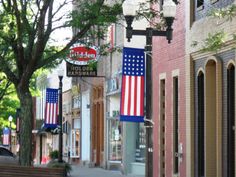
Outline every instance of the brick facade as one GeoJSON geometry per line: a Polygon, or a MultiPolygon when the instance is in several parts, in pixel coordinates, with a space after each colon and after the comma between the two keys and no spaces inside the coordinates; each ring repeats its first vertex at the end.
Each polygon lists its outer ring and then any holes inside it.
{"type": "MultiPolygon", "coordinates": [[[[165,177],[171,177],[175,175],[173,167],[174,159],[174,154],[173,150],[174,144],[174,137],[173,132],[174,128],[173,117],[173,109],[174,111],[173,104],[173,78],[178,76],[178,124],[179,128],[178,142],[182,144],[183,152],[186,148],[185,137],[185,103],[185,61],[184,63],[185,55],[185,1],[181,0],[177,7],[177,12],[176,19],[173,26],[174,31],[173,34],[173,39],[171,44],[167,44],[166,38],[157,37],[153,38],[153,119],[155,123],[153,131],[154,155],[153,153],[154,162],[153,160],[154,177],[162,177],[164,172],[165,177]],[[160,126],[160,120],[162,116],[160,113],[161,112],[160,107],[160,80],[165,79],[165,119],[164,123],[165,131],[160,126]],[[163,143],[160,139],[160,131],[164,131],[164,137],[165,141],[164,150],[166,152],[161,152],[160,147],[162,142],[163,143]],[[164,158],[164,162],[160,163],[159,159],[162,153],[165,153],[164,158]],[[164,171],[161,176],[161,167],[163,168],[165,165],[164,171]]],[[[186,169],[185,152],[182,160],[183,161],[179,160],[179,177],[186,177],[186,169]]]]}

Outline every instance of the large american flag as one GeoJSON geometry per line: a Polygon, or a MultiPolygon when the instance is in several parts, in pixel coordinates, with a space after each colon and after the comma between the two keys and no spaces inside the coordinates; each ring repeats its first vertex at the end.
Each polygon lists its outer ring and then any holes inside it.
{"type": "Polygon", "coordinates": [[[45,114],[45,118],[44,127],[46,127],[55,128],[57,125],[58,109],[58,89],[47,88],[46,91],[46,97],[45,114]]]}
{"type": "Polygon", "coordinates": [[[122,80],[121,97],[120,118],[121,121],[142,122],[144,122],[144,97],[145,75],[145,64],[144,49],[127,48],[123,48],[123,61],[122,80]]]}
{"type": "Polygon", "coordinates": [[[9,128],[6,128],[6,126],[3,130],[3,145],[9,145],[10,137],[10,132],[9,128]]]}

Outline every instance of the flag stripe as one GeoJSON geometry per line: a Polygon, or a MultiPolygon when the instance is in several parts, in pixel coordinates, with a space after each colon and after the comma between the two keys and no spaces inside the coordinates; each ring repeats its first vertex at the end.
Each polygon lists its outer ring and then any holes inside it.
{"type": "MultiPolygon", "coordinates": [[[[140,115],[144,115],[144,87],[141,87],[141,94],[140,99],[141,97],[140,111],[140,115]]],[[[144,85],[144,77],[141,77],[141,85],[145,86],[144,85]]]]}
{"type": "Polygon", "coordinates": [[[135,77],[133,76],[131,76],[131,90],[130,88],[131,95],[130,102],[131,100],[130,111],[130,115],[134,115],[134,109],[135,105],[134,107],[135,101],[134,103],[135,97],[136,96],[134,91],[135,89],[135,77]]]}
{"type": "Polygon", "coordinates": [[[125,96],[125,89],[126,89],[125,85],[126,81],[126,77],[124,75],[122,78],[122,86],[121,97],[122,95],[121,100],[121,113],[123,116],[124,112],[124,102],[125,98],[124,100],[125,96]]]}
{"type": "MultiPolygon", "coordinates": [[[[141,113],[140,109],[141,101],[141,87],[139,87],[141,86],[137,87],[137,105],[136,103],[137,111],[137,115],[139,115],[140,117],[141,113]]],[[[141,78],[140,75],[137,79],[137,85],[141,85],[141,78]]]]}
{"type": "Polygon", "coordinates": [[[129,77],[128,82],[129,82],[128,93],[128,98],[127,96],[128,100],[128,107],[127,114],[129,114],[130,116],[131,112],[131,108],[130,110],[131,106],[131,76],[127,76],[129,77]]]}
{"type": "Polygon", "coordinates": [[[126,80],[125,78],[125,87],[126,85],[125,90],[124,96],[125,94],[124,105],[124,115],[127,115],[128,113],[128,107],[129,93],[129,76],[125,76],[126,80]]]}
{"type": "Polygon", "coordinates": [[[137,115],[137,103],[138,105],[137,100],[138,95],[137,94],[137,89],[140,87],[137,85],[137,81],[138,77],[135,77],[135,84],[134,88],[138,88],[136,89],[134,89],[134,96],[135,94],[134,101],[134,115],[137,115]]]}

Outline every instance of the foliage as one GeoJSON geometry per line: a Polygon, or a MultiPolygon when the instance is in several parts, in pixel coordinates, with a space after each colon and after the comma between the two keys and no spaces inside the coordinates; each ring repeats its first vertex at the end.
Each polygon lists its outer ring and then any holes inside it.
{"type": "Polygon", "coordinates": [[[207,40],[206,38],[204,42],[204,46],[203,50],[206,51],[212,51],[217,52],[217,50],[221,49],[224,45],[226,37],[226,33],[223,31],[219,31],[221,32],[217,32],[214,34],[209,33],[208,36],[207,40]]]}
{"type": "Polygon", "coordinates": [[[64,168],[66,172],[67,177],[70,172],[71,172],[72,168],[70,164],[66,162],[61,162],[63,163],[58,162],[58,160],[54,160],[50,161],[47,165],[47,167],[52,168],[64,168]]]}
{"type": "MultiPolygon", "coordinates": [[[[162,5],[159,3],[163,3],[163,1],[157,0],[146,0],[148,1],[142,2],[140,3],[137,17],[135,18],[139,19],[143,18],[147,20],[151,25],[154,28],[160,30],[164,29],[166,25],[165,23],[165,19],[163,17],[162,11],[159,7],[162,5]],[[158,19],[160,20],[157,20],[158,19]]],[[[179,1],[179,0],[172,0],[177,4],[181,3],[179,1]]]]}
{"type": "MultiPolygon", "coordinates": [[[[11,115],[15,118],[16,109],[19,107],[19,100],[17,97],[15,90],[14,85],[9,81],[4,73],[0,73],[0,132],[2,132],[2,129],[5,127],[9,127],[10,125],[9,120],[8,122],[8,117],[11,115]]],[[[14,130],[15,126],[16,128],[14,119],[11,125],[11,126],[14,130]]]]}
{"type": "MultiPolygon", "coordinates": [[[[228,34],[227,35],[224,31],[220,31],[213,34],[208,34],[208,37],[205,39],[204,44],[203,51],[211,51],[216,52],[224,46],[225,40],[228,34]]],[[[234,20],[233,19],[236,15],[236,5],[234,4],[230,5],[225,8],[220,8],[214,9],[208,14],[212,17],[221,19],[225,19],[224,23],[225,22],[234,20]]],[[[236,38],[236,34],[232,34],[232,38],[235,42],[236,38]]]]}
{"type": "MultiPolygon", "coordinates": [[[[232,38],[235,42],[236,40],[236,35],[234,34],[230,34],[226,33],[222,30],[213,34],[213,33],[208,34],[208,36],[204,41],[203,51],[209,51],[216,52],[223,47],[226,39],[229,35],[232,35],[232,38]]],[[[236,13],[236,5],[234,4],[231,5],[224,8],[217,8],[210,11],[209,16],[214,18],[217,19],[224,19],[224,23],[228,21],[232,21],[234,17],[235,19],[236,13]]],[[[193,47],[197,46],[198,42],[197,41],[193,41],[191,46],[193,47]]]]}
{"type": "Polygon", "coordinates": [[[235,17],[236,15],[236,5],[234,4],[229,6],[228,6],[225,8],[220,8],[214,9],[209,13],[209,17],[210,16],[221,19],[224,18],[225,18],[226,21],[232,21],[233,17],[235,17]]]}
{"type": "Polygon", "coordinates": [[[58,154],[59,154],[58,150],[53,150],[55,151],[51,151],[49,155],[51,159],[57,159],[58,158],[58,154]]]}

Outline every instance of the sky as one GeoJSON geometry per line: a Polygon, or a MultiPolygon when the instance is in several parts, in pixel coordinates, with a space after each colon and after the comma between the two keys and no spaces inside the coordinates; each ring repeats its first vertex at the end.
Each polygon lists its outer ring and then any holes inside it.
{"type": "MultiPolygon", "coordinates": [[[[68,28],[64,29],[57,30],[52,34],[52,38],[55,39],[54,45],[61,46],[65,45],[68,40],[69,39],[72,37],[72,30],[71,28],[68,28]],[[67,40],[65,40],[66,38],[67,40]]],[[[65,14],[67,14],[72,11],[72,5],[70,2],[70,4],[63,6],[65,7],[61,9],[57,15],[56,18],[58,18],[65,14]]],[[[55,6],[54,8],[55,10],[59,8],[58,7],[65,1],[69,1],[67,0],[54,0],[55,4],[53,5],[55,6]]],[[[56,25],[59,25],[64,23],[65,21],[65,19],[63,19],[59,21],[56,25]]]]}

